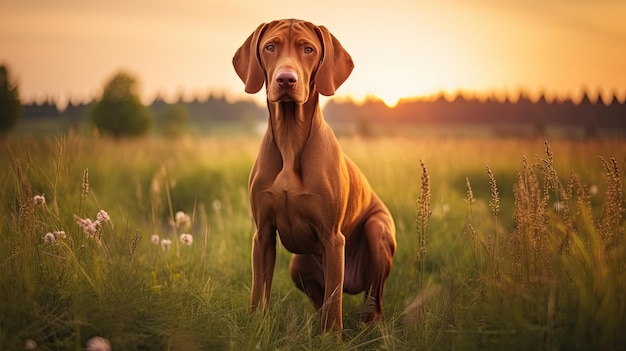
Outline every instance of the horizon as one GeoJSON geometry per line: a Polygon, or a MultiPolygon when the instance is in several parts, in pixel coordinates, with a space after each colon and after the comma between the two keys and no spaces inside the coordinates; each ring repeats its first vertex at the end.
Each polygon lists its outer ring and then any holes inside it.
{"type": "Polygon", "coordinates": [[[402,99],[425,98],[462,93],[485,98],[496,96],[517,97],[521,92],[536,100],[542,94],[553,99],[581,99],[585,91],[592,98],[600,94],[605,102],[615,95],[621,101],[626,100],[626,21],[626,3],[612,0],[570,2],[561,0],[546,3],[538,0],[497,2],[486,0],[448,0],[441,2],[418,1],[410,3],[394,0],[364,4],[351,0],[338,4],[329,0],[321,1],[313,8],[296,3],[286,7],[276,0],[271,0],[263,4],[247,4],[242,1],[225,3],[185,0],[174,5],[163,1],[139,0],[131,3],[115,0],[108,3],[85,3],[79,0],[55,0],[42,3],[9,2],[0,16],[0,63],[7,66],[12,80],[17,83],[22,101],[40,101],[51,98],[62,106],[72,101],[87,101],[98,97],[105,83],[118,71],[125,70],[137,78],[141,100],[146,104],[159,95],[169,102],[178,99],[207,98],[211,95],[224,96],[230,100],[251,100],[264,105],[265,94],[247,95],[231,64],[232,55],[259,23],[281,18],[301,18],[327,27],[351,54],[356,68],[336,96],[339,101],[349,99],[358,102],[374,95],[392,108],[402,99]]]}
{"type": "MultiPolygon", "coordinates": [[[[517,104],[521,99],[534,104],[542,102],[548,104],[571,103],[577,106],[583,103],[585,99],[592,104],[601,104],[608,106],[615,102],[619,104],[626,104],[626,90],[622,95],[614,91],[609,94],[605,94],[599,90],[595,92],[584,89],[575,96],[563,96],[551,95],[544,92],[534,95],[530,95],[522,90],[511,93],[493,92],[486,94],[478,94],[468,91],[456,91],[451,93],[440,91],[435,94],[426,96],[412,96],[400,98],[396,104],[390,105],[378,96],[372,95],[365,96],[361,99],[355,99],[348,95],[336,97],[319,96],[324,100],[319,103],[323,107],[331,100],[338,104],[352,104],[356,106],[362,106],[369,103],[381,103],[390,109],[394,109],[401,104],[410,104],[415,102],[426,103],[436,102],[442,100],[448,103],[453,103],[459,100],[470,102],[488,103],[489,102],[517,104]]],[[[170,105],[179,103],[188,104],[196,102],[205,103],[211,99],[224,100],[231,104],[238,103],[254,103],[261,107],[265,106],[248,95],[244,95],[231,98],[222,93],[218,92],[200,96],[181,95],[173,99],[165,99],[158,95],[148,102],[141,102],[146,106],[150,106],[160,101],[170,105]]],[[[70,99],[65,102],[60,102],[49,96],[38,99],[21,101],[22,106],[36,106],[53,105],[61,112],[65,111],[70,105],[77,106],[85,106],[97,101],[98,96],[83,100],[70,99]]]]}

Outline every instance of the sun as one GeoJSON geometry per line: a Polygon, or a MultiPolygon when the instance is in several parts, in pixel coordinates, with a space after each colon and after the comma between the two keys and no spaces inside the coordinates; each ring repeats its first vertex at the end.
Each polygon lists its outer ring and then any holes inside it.
{"type": "Polygon", "coordinates": [[[397,92],[386,91],[376,94],[376,97],[380,98],[383,101],[387,107],[391,108],[395,108],[399,102],[401,98],[406,97],[401,95],[403,93],[397,92]]]}

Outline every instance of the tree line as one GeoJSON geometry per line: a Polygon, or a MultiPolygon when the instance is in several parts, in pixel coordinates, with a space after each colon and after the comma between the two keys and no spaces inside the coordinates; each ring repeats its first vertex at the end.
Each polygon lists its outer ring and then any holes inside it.
{"type": "Polygon", "coordinates": [[[370,99],[359,105],[351,101],[341,102],[330,100],[325,107],[325,114],[329,122],[344,122],[348,119],[357,119],[362,123],[379,123],[427,125],[488,125],[492,126],[505,125],[531,125],[537,135],[543,133],[547,127],[560,127],[583,128],[586,137],[593,137],[601,130],[611,130],[613,135],[626,136],[626,103],[615,96],[606,104],[599,96],[593,100],[587,93],[578,103],[570,99],[549,101],[544,95],[535,101],[522,94],[515,100],[508,99],[500,100],[493,98],[482,100],[475,98],[466,98],[460,93],[450,100],[441,95],[433,99],[419,99],[401,100],[395,108],[388,108],[382,100],[370,99]]]}
{"type": "Polygon", "coordinates": [[[70,102],[65,109],[61,110],[53,99],[48,99],[42,102],[35,102],[27,103],[22,106],[21,117],[26,121],[37,118],[61,118],[70,119],[73,125],[77,127],[85,120],[92,124],[98,133],[115,137],[144,135],[153,129],[162,134],[173,137],[185,134],[191,120],[201,124],[211,121],[247,122],[252,123],[260,118],[265,118],[265,109],[250,101],[242,101],[234,103],[230,103],[223,97],[210,96],[207,100],[201,101],[197,99],[187,102],[180,100],[173,103],[169,103],[158,97],[148,106],[143,105],[140,101],[137,89],[137,79],[130,73],[121,71],[116,74],[105,84],[102,96],[89,102],[74,103],[70,102]]]}
{"type": "MultiPolygon", "coordinates": [[[[367,134],[372,124],[382,124],[390,126],[419,125],[460,125],[493,126],[506,125],[513,129],[520,125],[530,126],[535,134],[542,135],[548,127],[569,127],[583,129],[585,137],[596,137],[600,131],[610,131],[612,136],[626,137],[626,103],[615,96],[606,104],[600,97],[592,98],[586,92],[579,103],[570,99],[558,100],[548,100],[544,95],[534,101],[522,93],[517,99],[489,99],[466,98],[461,92],[451,99],[441,95],[432,99],[402,99],[395,108],[389,108],[380,99],[370,98],[363,102],[329,100],[324,108],[324,115],[331,125],[350,123],[359,126],[358,133],[367,134]]],[[[206,100],[178,101],[170,104],[158,96],[148,107],[140,103],[136,87],[136,79],[128,72],[118,72],[105,85],[102,96],[87,103],[70,103],[64,110],[60,110],[54,100],[20,104],[17,85],[9,81],[7,68],[0,65],[0,108],[1,118],[0,133],[5,134],[15,125],[17,118],[53,118],[59,116],[69,117],[77,121],[87,119],[101,132],[117,137],[127,135],[143,135],[155,126],[165,134],[174,136],[185,133],[189,121],[214,121],[255,124],[267,119],[267,110],[251,101],[228,102],[224,97],[209,96],[206,100]],[[18,116],[12,119],[6,116],[10,113],[18,116]]]]}

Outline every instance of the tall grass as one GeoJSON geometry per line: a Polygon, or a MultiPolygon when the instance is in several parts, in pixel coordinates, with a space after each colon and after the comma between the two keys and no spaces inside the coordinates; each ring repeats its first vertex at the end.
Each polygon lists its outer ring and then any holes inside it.
{"type": "Polygon", "coordinates": [[[71,135],[54,139],[9,139],[1,144],[0,203],[0,237],[0,349],[60,349],[82,349],[96,335],[108,339],[114,350],[299,349],[309,350],[432,349],[623,349],[626,341],[622,328],[626,323],[626,263],[622,171],[626,155],[626,143],[619,141],[585,143],[508,140],[476,140],[341,139],[344,149],[359,166],[393,213],[398,230],[398,250],[385,292],[385,321],[368,327],[359,323],[362,296],[344,296],[344,342],[321,333],[320,323],[308,299],[293,286],[286,272],[290,254],[279,248],[270,312],[249,314],[251,223],[247,197],[247,176],[257,150],[258,140],[241,138],[182,139],[177,141],[88,139],[71,135]]]}
{"type": "MultiPolygon", "coordinates": [[[[591,204],[589,187],[583,183],[578,175],[572,172],[565,182],[560,178],[554,166],[554,155],[545,141],[545,157],[532,164],[523,159],[523,167],[513,188],[514,201],[513,228],[510,232],[497,231],[494,240],[502,245],[490,245],[491,236],[486,241],[475,235],[471,237],[473,251],[487,263],[478,266],[474,293],[482,294],[482,300],[465,312],[484,320],[475,331],[484,342],[492,342],[512,348],[523,348],[528,344],[520,344],[516,335],[525,335],[527,342],[545,349],[620,349],[624,347],[624,339],[621,335],[626,318],[626,252],[624,244],[622,181],[617,160],[612,157],[610,163],[601,159],[607,181],[606,192],[599,217],[594,219],[594,209],[591,204]]],[[[488,168],[489,179],[492,186],[492,199],[490,203],[495,216],[498,195],[492,175],[488,168]]]]}

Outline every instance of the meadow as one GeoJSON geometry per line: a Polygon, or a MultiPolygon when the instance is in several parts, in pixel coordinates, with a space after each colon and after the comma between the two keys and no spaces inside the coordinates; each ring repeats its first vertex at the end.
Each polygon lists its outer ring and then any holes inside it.
{"type": "Polygon", "coordinates": [[[250,252],[253,227],[248,208],[247,179],[260,139],[242,135],[182,138],[175,140],[156,138],[118,140],[69,134],[56,137],[15,137],[0,141],[0,213],[0,350],[81,350],[95,335],[109,340],[113,350],[553,350],[622,350],[626,348],[626,252],[623,193],[626,145],[623,140],[572,141],[562,140],[477,138],[339,138],[345,152],[358,164],[396,219],[398,248],[384,294],[384,322],[372,325],[359,324],[362,296],[345,295],[343,341],[320,332],[320,323],[309,300],[292,285],[287,272],[289,254],[280,245],[269,313],[248,313],[251,277],[250,252]]]}

